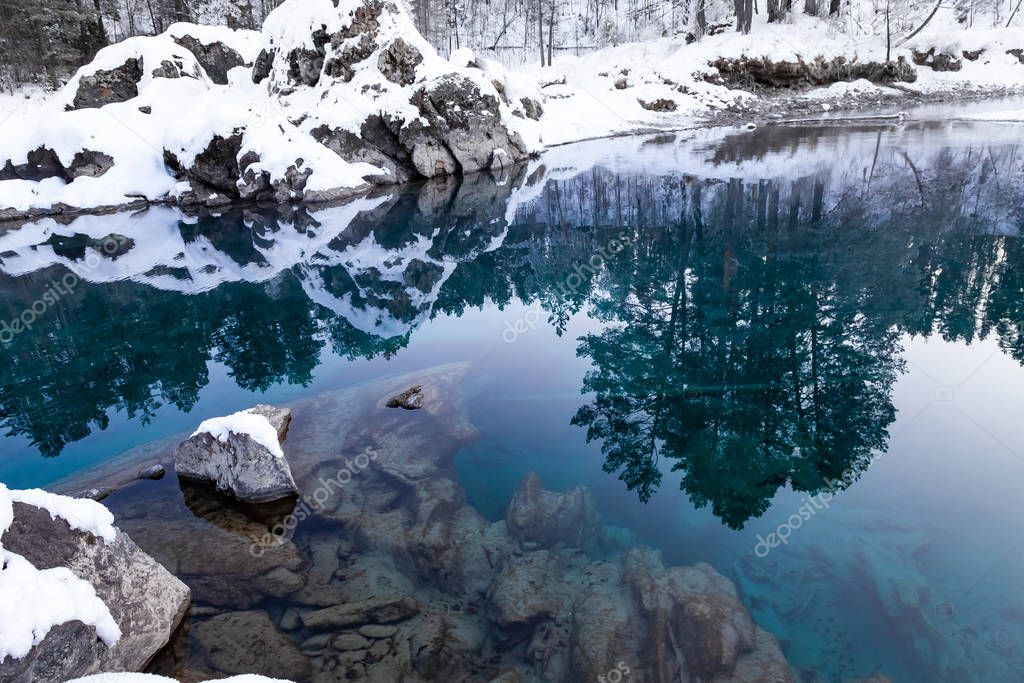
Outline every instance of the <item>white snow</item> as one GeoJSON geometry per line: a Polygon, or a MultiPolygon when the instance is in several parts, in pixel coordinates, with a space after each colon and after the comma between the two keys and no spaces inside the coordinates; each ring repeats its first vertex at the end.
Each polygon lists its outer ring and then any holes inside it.
{"type": "Polygon", "coordinates": [[[227,442],[231,433],[238,435],[247,435],[274,455],[278,457],[283,457],[283,451],[280,445],[277,431],[265,416],[252,413],[249,409],[226,416],[213,418],[203,421],[191,436],[193,437],[206,432],[221,442],[227,442]]]}
{"type": "MultiPolygon", "coordinates": [[[[115,167],[99,178],[78,178],[66,184],[59,180],[0,182],[0,206],[25,211],[59,203],[86,209],[124,204],[140,197],[153,201],[174,199],[191,188],[173,177],[164,166],[164,148],[189,165],[215,134],[226,136],[243,129],[243,152],[255,151],[262,160],[253,168],[280,180],[295,166],[313,172],[306,184],[312,199],[340,189],[357,190],[366,186],[366,178],[384,173],[370,164],[346,162],[311,138],[311,132],[321,126],[358,133],[367,115],[381,113],[409,121],[419,113],[408,100],[415,90],[444,73],[456,73],[472,80],[484,95],[499,97],[497,83],[507,96],[500,109],[506,123],[534,152],[566,143],[635,132],[694,128],[697,117],[728,109],[737,110],[757,102],[759,95],[709,82],[717,73],[709,64],[719,58],[763,58],[789,61],[839,57],[862,61],[883,61],[886,49],[877,14],[858,2],[840,20],[826,21],[794,11],[785,24],[768,24],[763,13],[757,16],[749,36],[730,30],[687,45],[682,34],[604,48],[581,56],[559,53],[553,66],[512,71],[461,47],[447,61],[418,34],[407,12],[381,14],[374,53],[353,65],[352,79],[322,78],[316,86],[294,88],[288,83],[289,59],[276,59],[268,82],[252,84],[250,68],[233,69],[228,87],[213,84],[187,50],[175,44],[172,37],[188,34],[203,42],[223,41],[251,61],[262,47],[271,46],[282,54],[299,47],[311,48],[312,31],[322,28],[330,35],[350,25],[360,0],[287,0],[268,16],[261,33],[176,23],[160,36],[130,39],[106,48],[45,105],[24,106],[15,99],[0,97],[5,153],[17,162],[43,143],[68,162],[81,149],[99,149],[114,156],[115,167]],[[94,109],[65,112],[84,73],[119,66],[129,57],[142,57],[146,71],[135,99],[94,109]],[[384,79],[377,66],[381,51],[400,37],[423,54],[412,84],[404,86],[384,79]],[[152,77],[152,69],[168,58],[179,61],[187,77],[172,79],[152,77]],[[539,100],[545,111],[540,122],[524,117],[523,97],[539,100]],[[644,107],[660,99],[674,103],[674,111],[653,111],[644,107]]],[[[954,91],[970,95],[1005,88],[1024,89],[1024,65],[1006,50],[1024,47],[1020,28],[964,28],[945,7],[913,41],[894,47],[892,58],[912,59],[912,50],[983,51],[978,61],[963,60],[960,72],[937,72],[917,66],[918,81],[902,86],[924,94],[954,91]]],[[[901,93],[863,80],[788,95],[795,100],[813,101],[817,110],[831,111],[851,100],[873,103],[901,93]]],[[[359,36],[326,47],[327,58],[357,46],[359,36]]]]}
{"type": "Polygon", "coordinates": [[[113,524],[114,516],[105,506],[98,502],[88,499],[78,499],[55,494],[39,489],[29,489],[27,490],[8,490],[7,494],[11,501],[27,504],[46,510],[52,518],[61,518],[73,529],[90,533],[110,543],[115,540],[117,531],[113,524]]]}
{"type": "Polygon", "coordinates": [[[74,499],[37,490],[9,490],[0,483],[0,662],[7,657],[20,658],[28,654],[32,647],[40,642],[54,626],[76,620],[95,627],[97,635],[109,646],[121,637],[121,632],[106,606],[89,583],[75,576],[70,569],[61,567],[39,570],[23,557],[3,548],[2,541],[13,520],[13,502],[19,502],[36,506],[48,511],[52,517],[61,517],[73,528],[90,532],[108,542],[113,541],[116,531],[112,525],[113,517],[105,507],[95,501],[74,499]]]}

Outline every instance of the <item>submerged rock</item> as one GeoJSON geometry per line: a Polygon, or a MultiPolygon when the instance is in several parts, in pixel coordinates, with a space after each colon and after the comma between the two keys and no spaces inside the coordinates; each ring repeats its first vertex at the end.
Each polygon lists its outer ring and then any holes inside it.
{"type": "Polygon", "coordinates": [[[51,517],[50,512],[30,505],[15,502],[13,522],[2,538],[4,550],[21,555],[39,570],[65,566],[76,576],[91,584],[121,630],[121,638],[108,647],[99,639],[94,628],[75,621],[52,628],[27,656],[16,660],[8,658],[0,663],[0,681],[61,681],[102,671],[137,671],[142,669],[170,639],[189,606],[190,592],[188,588],[136,545],[124,532],[118,531],[112,543],[98,539],[90,533],[72,529],[64,519],[51,517]]]}
{"type": "Polygon", "coordinates": [[[589,491],[581,486],[566,492],[553,492],[542,489],[539,477],[531,472],[521,482],[507,509],[506,522],[509,532],[520,544],[535,547],[550,547],[558,543],[571,547],[582,547],[593,539],[597,529],[597,514],[589,491]]]}
{"type": "Polygon", "coordinates": [[[220,614],[194,625],[191,630],[191,637],[198,650],[217,671],[231,673],[259,674],[274,678],[290,680],[306,680],[311,672],[310,663],[293,641],[278,630],[266,612],[254,610],[220,614]]]}
{"type": "Polygon", "coordinates": [[[180,478],[214,484],[220,491],[229,493],[239,500],[250,503],[262,503],[296,495],[298,490],[287,461],[279,447],[286,433],[291,419],[291,410],[261,404],[247,411],[222,419],[225,423],[217,425],[218,420],[207,421],[187,440],[180,443],[175,451],[175,468],[180,478]],[[250,416],[265,421],[277,443],[262,442],[251,432],[232,430],[232,426],[238,422],[236,418],[250,416]],[[219,435],[212,434],[208,429],[220,429],[219,435]]]}
{"type": "Polygon", "coordinates": [[[370,598],[359,602],[343,604],[303,614],[300,618],[306,627],[312,630],[322,630],[358,626],[368,624],[386,624],[402,621],[411,617],[420,611],[420,607],[416,600],[409,596],[395,595],[370,598]]]}

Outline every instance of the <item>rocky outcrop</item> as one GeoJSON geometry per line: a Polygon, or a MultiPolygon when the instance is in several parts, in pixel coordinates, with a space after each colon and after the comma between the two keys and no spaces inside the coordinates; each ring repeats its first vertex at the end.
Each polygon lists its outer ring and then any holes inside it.
{"type": "MultiPolygon", "coordinates": [[[[937,72],[960,71],[962,68],[962,61],[955,55],[939,51],[938,53],[934,47],[924,52],[915,49],[911,50],[914,63],[919,66],[926,66],[937,72]]],[[[967,57],[966,52],[963,56],[967,57]]]]}
{"type": "MultiPolygon", "coordinates": [[[[457,175],[491,168],[496,154],[512,163],[525,157],[529,150],[512,125],[511,112],[492,82],[478,70],[472,75],[465,69],[457,71],[417,35],[407,14],[398,4],[384,0],[359,0],[347,3],[349,14],[336,22],[316,28],[305,42],[292,44],[290,34],[271,44],[257,61],[253,77],[257,83],[269,79],[269,88],[286,101],[310,88],[322,91],[320,101],[374,113],[364,116],[358,137],[348,122],[341,126],[334,121],[336,109],[322,108],[309,112],[309,121],[303,125],[317,140],[348,160],[366,161],[385,170],[385,174],[374,177],[374,182],[400,182],[409,178],[457,175]],[[444,74],[425,81],[421,73],[444,74]],[[346,94],[355,88],[359,95],[346,94]],[[410,108],[418,115],[409,116],[410,108]]],[[[276,19],[270,18],[267,31],[272,36],[278,32],[276,19]]],[[[530,110],[539,111],[539,103],[531,102],[530,110]]]]}
{"type": "MultiPolygon", "coordinates": [[[[219,490],[230,494],[241,501],[249,503],[262,503],[296,495],[298,490],[287,461],[283,455],[273,453],[267,445],[260,442],[250,433],[233,431],[224,426],[225,434],[213,435],[201,425],[199,431],[177,447],[174,457],[177,474],[183,479],[211,483],[219,490]]],[[[264,405],[259,405],[246,412],[265,420],[275,430],[279,443],[283,440],[291,420],[291,410],[264,405]]]]}
{"type": "Polygon", "coordinates": [[[58,178],[68,181],[78,177],[100,177],[113,166],[113,158],[104,153],[86,149],[76,153],[66,165],[52,149],[42,146],[28,152],[25,163],[15,164],[9,160],[0,169],[0,181],[17,179],[35,181],[51,178],[58,178]]]}
{"type": "Polygon", "coordinates": [[[175,42],[191,52],[195,57],[213,83],[223,85],[228,85],[228,73],[231,69],[247,65],[239,52],[219,41],[215,41],[204,44],[194,37],[186,34],[173,37],[175,42]]]}
{"type": "Polygon", "coordinates": [[[426,177],[476,171],[490,168],[496,154],[506,156],[513,161],[524,158],[528,152],[521,138],[507,129],[502,121],[497,97],[482,92],[479,86],[468,78],[450,75],[418,90],[410,101],[418,107],[422,118],[406,123],[398,137],[411,154],[412,162],[418,173],[426,177]]]}
{"type": "Polygon", "coordinates": [[[766,57],[754,58],[719,58],[709,64],[716,69],[716,74],[706,78],[709,82],[742,87],[796,88],[826,85],[837,82],[864,79],[877,83],[914,82],[917,78],[915,69],[901,56],[894,62],[861,62],[840,56],[827,60],[822,56],[809,61],[773,61],[766,57]]]}
{"type": "Polygon", "coordinates": [[[73,529],[62,518],[53,518],[47,510],[15,502],[13,522],[2,538],[4,550],[21,555],[39,570],[65,566],[76,576],[91,584],[121,630],[121,638],[109,647],[98,639],[94,628],[75,621],[55,627],[22,659],[0,661],[0,679],[7,681],[62,681],[100,671],[140,671],[170,639],[191,602],[189,589],[135,544],[127,535],[119,530],[112,543],[97,538],[90,533],[73,529]]]}
{"type": "Polygon", "coordinates": [[[74,98],[72,108],[77,109],[102,107],[107,104],[126,101],[138,96],[138,84],[143,76],[143,67],[142,60],[138,58],[130,58],[121,65],[112,69],[98,69],[81,77],[74,98]]]}

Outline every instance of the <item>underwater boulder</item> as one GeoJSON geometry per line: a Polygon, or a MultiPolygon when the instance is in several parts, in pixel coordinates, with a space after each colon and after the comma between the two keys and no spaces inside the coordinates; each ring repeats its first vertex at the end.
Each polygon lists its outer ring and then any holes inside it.
{"type": "Polygon", "coordinates": [[[509,533],[525,548],[550,547],[560,542],[569,547],[582,547],[592,540],[597,530],[597,513],[589,490],[580,486],[566,492],[555,492],[542,489],[539,477],[531,472],[521,482],[508,507],[506,521],[509,533]]]}

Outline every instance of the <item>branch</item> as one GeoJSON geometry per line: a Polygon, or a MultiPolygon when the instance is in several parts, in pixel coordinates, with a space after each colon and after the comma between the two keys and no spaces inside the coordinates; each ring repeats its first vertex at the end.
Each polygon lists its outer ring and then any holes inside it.
{"type": "Polygon", "coordinates": [[[936,14],[941,4],[941,0],[939,0],[929,15],[918,28],[905,38],[897,43],[897,47],[901,46],[913,38],[924,29],[936,14]]]}
{"type": "Polygon", "coordinates": [[[1008,28],[1012,22],[1015,17],[1017,13],[1020,9],[1024,0],[1019,0],[1012,14],[1011,14],[1006,26],[1008,28]]]}

